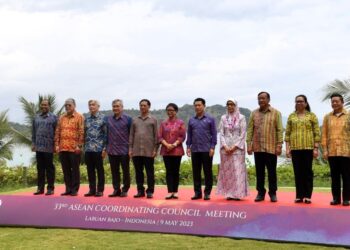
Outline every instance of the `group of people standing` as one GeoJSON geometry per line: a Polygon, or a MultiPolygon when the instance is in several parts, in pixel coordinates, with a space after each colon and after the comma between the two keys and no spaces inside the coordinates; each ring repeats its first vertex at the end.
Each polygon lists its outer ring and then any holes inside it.
{"type": "Polygon", "coordinates": [[[268,192],[271,202],[277,202],[277,158],[282,152],[283,141],[286,141],[286,156],[292,158],[296,189],[296,203],[311,203],[313,184],[312,162],[319,154],[319,147],[322,146],[323,157],[328,160],[331,171],[333,201],[329,204],[349,206],[350,196],[350,114],[344,108],[343,96],[333,93],[331,100],[333,111],[325,116],[322,128],[322,138],[316,114],[312,113],[306,96],[298,95],[295,99],[295,111],[289,115],[284,139],[281,113],[270,105],[270,95],[266,92],[259,92],[258,97],[259,107],[251,113],[248,124],[244,116],[239,111],[237,101],[232,98],[227,99],[226,104],[227,112],[221,116],[218,130],[214,118],[205,112],[206,101],[202,98],[196,98],[193,103],[195,114],[187,123],[187,134],[185,123],[177,117],[178,107],[175,103],[169,103],[166,107],[167,118],[158,126],[157,119],[150,114],[151,102],[147,99],[143,99],[139,102],[140,114],[132,118],[123,112],[123,100],[117,99],[112,102],[112,115],[106,116],[99,112],[99,101],[89,100],[89,113],[85,118],[75,110],[76,103],[71,97],[65,101],[65,113],[58,118],[50,112],[50,104],[48,100],[43,100],[40,105],[41,111],[33,121],[32,148],[36,153],[38,176],[38,189],[34,195],[44,194],[46,174],[47,180],[47,195],[52,195],[54,191],[55,168],[53,162],[53,153],[58,153],[62,166],[66,191],[60,195],[76,196],[79,190],[81,154],[83,150],[88,173],[89,191],[84,196],[103,196],[105,181],[103,159],[108,155],[112,175],[113,191],[108,197],[127,197],[130,186],[130,159],[134,164],[137,189],[134,198],[146,197],[153,198],[155,182],[154,169],[154,161],[159,149],[165,163],[168,194],[165,199],[178,199],[179,176],[182,157],[185,153],[183,145],[186,139],[186,154],[191,157],[193,176],[194,194],[192,200],[203,199],[210,200],[213,183],[212,162],[218,138],[220,142],[220,161],[216,194],[222,195],[228,200],[240,200],[249,195],[248,177],[245,161],[245,153],[254,154],[256,173],[256,188],[258,192],[255,202],[263,201],[266,195],[265,182],[265,167],[268,174],[268,192]],[[144,168],[147,176],[147,190],[144,186],[144,168]],[[202,169],[204,173],[204,190],[202,190],[202,169]],[[124,175],[121,182],[120,166],[124,175]],[[341,195],[341,178],[343,183],[343,191],[341,195]]]}

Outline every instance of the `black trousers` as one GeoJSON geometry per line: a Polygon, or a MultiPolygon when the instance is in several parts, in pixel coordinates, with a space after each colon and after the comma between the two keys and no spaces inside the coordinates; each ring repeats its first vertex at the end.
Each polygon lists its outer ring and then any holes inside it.
{"type": "Polygon", "coordinates": [[[311,198],[313,189],[313,173],[312,169],[313,155],[313,150],[292,150],[291,153],[292,160],[295,178],[296,194],[296,198],[302,199],[305,198],[311,198]]]}
{"type": "Polygon", "coordinates": [[[77,192],[79,191],[80,183],[80,170],[79,168],[80,164],[81,156],[82,155],[71,152],[64,151],[59,153],[60,160],[62,165],[62,168],[64,176],[64,180],[66,188],[66,192],[77,192]]]}
{"type": "Polygon", "coordinates": [[[204,173],[205,185],[204,194],[206,194],[210,195],[212,189],[213,181],[212,165],[213,157],[209,157],[209,152],[192,152],[191,156],[192,160],[193,184],[194,182],[194,191],[196,195],[202,195],[201,184],[201,175],[202,167],[204,173]]]}
{"type": "Polygon", "coordinates": [[[266,166],[268,173],[269,191],[269,195],[275,195],[277,190],[277,176],[276,172],[277,162],[277,157],[276,155],[264,152],[254,152],[255,165],[256,171],[256,179],[257,177],[256,188],[257,190],[259,195],[264,195],[266,194],[265,183],[265,166],[266,166]]]}
{"type": "Polygon", "coordinates": [[[103,163],[102,152],[85,152],[85,162],[87,166],[88,179],[89,183],[89,192],[92,193],[96,193],[96,189],[99,192],[103,192],[105,183],[104,168],[103,163]],[[96,173],[97,171],[97,175],[98,183],[96,187],[96,173]]]}
{"type": "Polygon", "coordinates": [[[136,156],[132,158],[135,169],[137,188],[138,192],[143,193],[145,192],[144,183],[144,175],[143,171],[145,167],[147,178],[147,186],[146,193],[149,194],[153,194],[154,192],[155,179],[154,178],[154,158],[152,157],[136,156]]]}
{"type": "Polygon", "coordinates": [[[330,167],[331,176],[332,184],[331,184],[333,199],[341,201],[341,180],[342,178],[343,186],[343,190],[342,195],[343,201],[349,201],[350,199],[350,157],[329,157],[328,159],[330,167]]]}
{"type": "Polygon", "coordinates": [[[53,163],[53,153],[43,152],[36,152],[37,170],[37,182],[38,190],[43,191],[44,191],[45,187],[45,176],[47,180],[47,190],[54,190],[55,172],[55,167],[53,163]]]}
{"type": "Polygon", "coordinates": [[[179,180],[179,175],[181,160],[182,156],[163,156],[163,158],[166,170],[166,176],[167,188],[169,193],[176,192],[178,192],[179,180]]]}
{"type": "Polygon", "coordinates": [[[130,187],[130,170],[129,161],[130,159],[128,155],[109,155],[109,160],[111,169],[112,177],[113,188],[115,192],[120,192],[122,191],[127,193],[130,187]],[[123,175],[123,187],[121,191],[120,187],[121,185],[120,170],[120,166],[121,164],[123,175]]]}

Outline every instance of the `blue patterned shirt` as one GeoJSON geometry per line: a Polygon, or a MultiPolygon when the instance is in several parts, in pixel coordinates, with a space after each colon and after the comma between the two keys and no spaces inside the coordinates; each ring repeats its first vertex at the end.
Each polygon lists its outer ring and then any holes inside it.
{"type": "Polygon", "coordinates": [[[106,121],[107,127],[107,153],[111,155],[126,155],[128,154],[129,142],[129,135],[132,122],[132,118],[126,114],[122,114],[119,118],[117,118],[113,115],[107,117],[106,121]]]}
{"type": "Polygon", "coordinates": [[[102,113],[98,112],[95,116],[91,114],[88,114],[85,120],[85,126],[84,124],[85,134],[85,152],[101,152],[105,149],[106,141],[106,130],[105,117],[102,113]]]}
{"type": "Polygon", "coordinates": [[[33,121],[32,128],[32,146],[36,147],[35,148],[35,151],[40,152],[54,153],[54,137],[55,131],[57,124],[57,120],[58,122],[57,116],[50,112],[45,114],[41,113],[36,115],[33,121]]]}
{"type": "Polygon", "coordinates": [[[215,119],[206,114],[200,118],[195,116],[190,118],[188,125],[187,139],[186,143],[187,147],[191,149],[192,152],[208,152],[212,149],[214,149],[217,143],[217,132],[216,128],[215,119]]]}

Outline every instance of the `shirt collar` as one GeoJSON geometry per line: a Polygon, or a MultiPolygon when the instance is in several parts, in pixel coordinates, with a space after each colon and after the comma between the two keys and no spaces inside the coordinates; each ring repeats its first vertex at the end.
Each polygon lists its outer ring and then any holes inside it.
{"type": "Polygon", "coordinates": [[[194,118],[197,119],[201,120],[207,117],[205,112],[203,115],[203,116],[200,117],[200,118],[196,115],[195,114],[194,118]]]}
{"type": "Polygon", "coordinates": [[[42,117],[46,117],[45,118],[50,116],[52,114],[50,112],[46,113],[45,114],[41,112],[39,115],[42,117]]]}
{"type": "Polygon", "coordinates": [[[89,113],[89,118],[99,118],[101,114],[99,113],[101,112],[97,112],[96,115],[91,115],[93,114],[89,113]]]}
{"type": "Polygon", "coordinates": [[[114,113],[112,117],[117,120],[121,119],[124,115],[123,111],[119,117],[117,117],[114,113]]]}
{"type": "Polygon", "coordinates": [[[71,116],[66,113],[64,113],[64,116],[69,117],[75,117],[77,113],[77,111],[74,111],[71,115],[71,116]]]}
{"type": "Polygon", "coordinates": [[[259,113],[260,112],[264,113],[271,112],[273,109],[270,104],[267,109],[265,110],[267,111],[261,111],[259,107],[258,111],[259,109],[259,113]]]}
{"type": "Polygon", "coordinates": [[[349,112],[347,110],[343,108],[341,112],[339,113],[338,114],[338,115],[333,112],[335,111],[332,111],[332,115],[340,117],[340,116],[345,115],[349,112]]]}
{"type": "Polygon", "coordinates": [[[151,118],[151,116],[149,112],[146,117],[142,117],[141,113],[138,117],[139,118],[144,120],[148,118],[151,118]]]}

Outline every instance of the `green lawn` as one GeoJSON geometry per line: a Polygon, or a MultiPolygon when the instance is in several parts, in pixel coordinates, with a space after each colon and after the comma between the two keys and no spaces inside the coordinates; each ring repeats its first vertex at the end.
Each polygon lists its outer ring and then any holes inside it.
{"type": "Polygon", "coordinates": [[[300,244],[280,243],[249,240],[232,239],[219,237],[205,237],[150,233],[126,232],[68,229],[45,229],[0,227],[0,249],[143,249],[231,249],[233,248],[238,249],[302,249],[343,249],[345,248],[328,247],[324,246],[300,244]]]}

